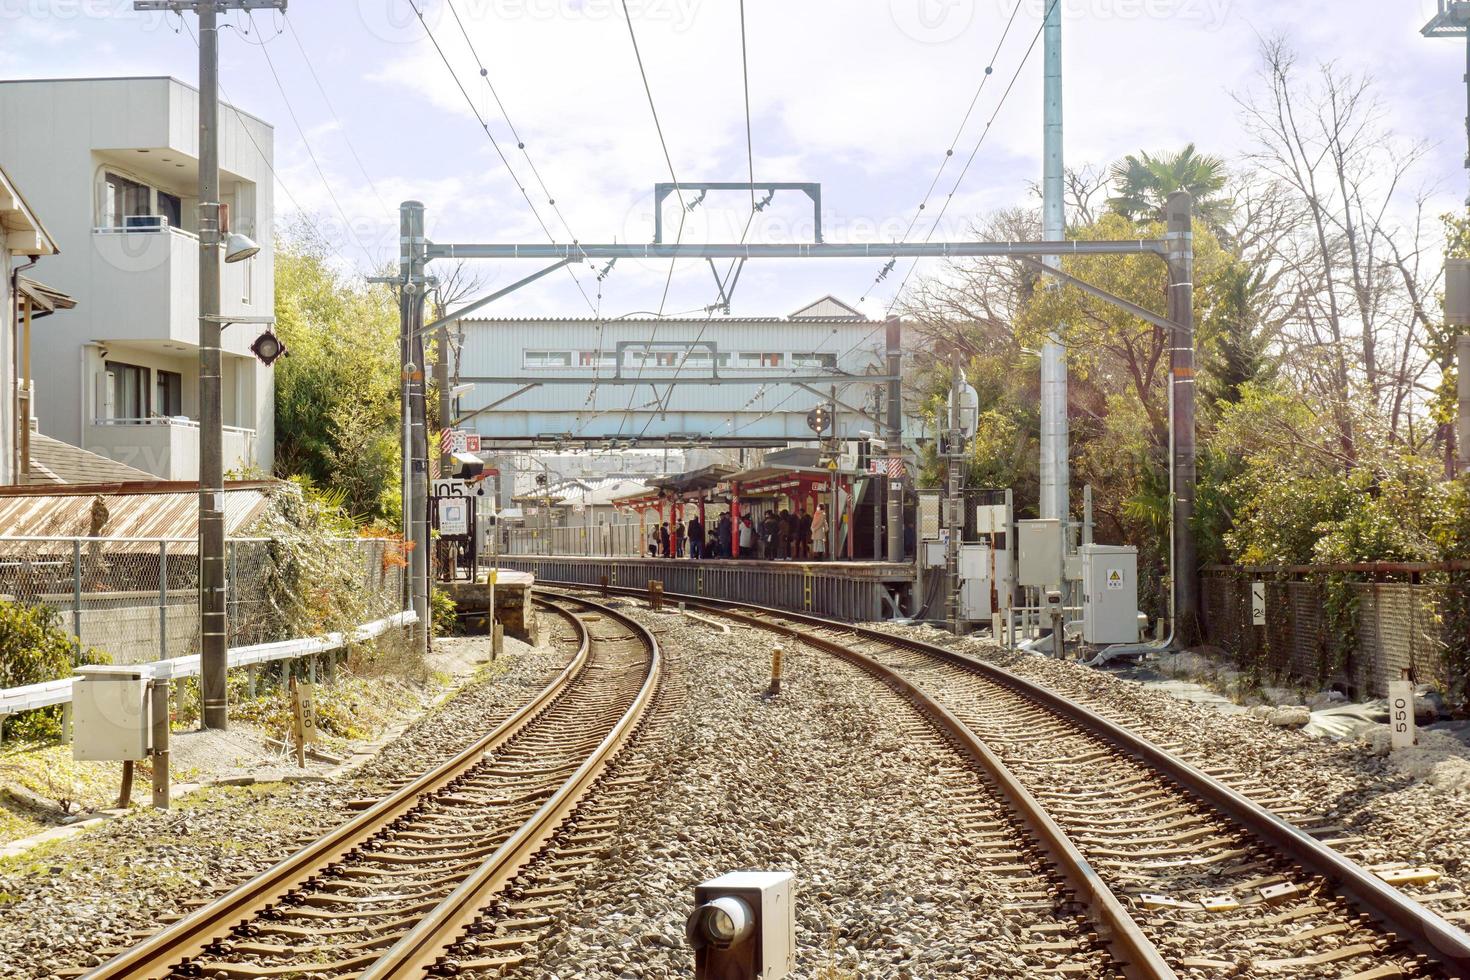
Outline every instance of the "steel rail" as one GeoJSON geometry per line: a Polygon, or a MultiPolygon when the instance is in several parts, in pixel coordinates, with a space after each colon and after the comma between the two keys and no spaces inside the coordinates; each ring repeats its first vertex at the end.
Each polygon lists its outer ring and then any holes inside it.
{"type": "Polygon", "coordinates": [[[172,964],[198,955],[243,918],[252,917],[298,884],[337,861],[412,808],[424,796],[442,788],[529,726],[585,670],[591,647],[590,633],[576,616],[550,603],[544,604],[563,613],[579,633],[579,649],[567,666],[543,689],[490,732],[447,761],[416,778],[349,821],[241,885],[111,959],[85,975],[86,980],[113,980],[117,978],[165,978],[172,975],[172,964]]]}
{"type": "MultiPolygon", "coordinates": [[[[1261,805],[1139,735],[1039,684],[983,660],[923,641],[803,613],[767,608],[734,601],[666,592],[664,598],[701,606],[713,611],[748,610],[822,628],[840,630],[868,639],[932,656],[984,676],[1021,694],[1125,753],[1132,755],[1310,872],[1326,880],[1336,892],[1392,934],[1400,937],[1418,953],[1470,976],[1470,935],[1349,859],[1261,805]]],[[[617,592],[642,596],[645,590],[617,586],[617,592]]],[[[553,583],[581,589],[598,588],[581,583],[553,583]]]]}
{"type": "Polygon", "coordinates": [[[897,692],[946,732],[986,773],[1028,827],[1079,901],[1088,907],[1100,940],[1107,946],[1115,964],[1131,980],[1174,980],[1177,976],[1113,892],[1044,807],[974,731],[931,695],[890,667],[835,642],[780,623],[773,623],[734,609],[710,607],[719,615],[799,640],[854,664],[897,692]]]}
{"type": "Polygon", "coordinates": [[[463,930],[482,912],[492,896],[514,877],[553,837],[634,732],[653,699],[662,675],[662,650],[652,632],[632,618],[612,608],[578,596],[567,597],[630,629],[648,649],[649,660],[645,679],[629,708],[583,763],[514,834],[382,956],[358,976],[357,980],[388,980],[392,978],[422,978],[430,969],[447,974],[458,973],[457,965],[449,964],[448,948],[456,944],[463,930]]]}

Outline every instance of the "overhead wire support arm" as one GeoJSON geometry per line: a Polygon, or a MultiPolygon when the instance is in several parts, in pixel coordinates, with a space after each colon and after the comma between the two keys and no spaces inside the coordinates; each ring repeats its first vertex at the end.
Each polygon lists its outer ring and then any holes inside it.
{"type": "Polygon", "coordinates": [[[568,257],[560,260],[540,270],[428,324],[416,331],[415,338],[442,329],[487,305],[531,283],[576,261],[576,257],[568,257]]]}
{"type": "MultiPolygon", "coordinates": [[[[708,191],[750,191],[762,190],[767,193],[766,200],[759,205],[753,205],[753,210],[760,210],[778,190],[794,190],[804,192],[812,200],[814,219],[814,242],[822,243],[821,204],[821,184],[814,182],[701,181],[697,182],[680,181],[676,182],[656,182],[654,194],[655,228],[654,244],[663,243],[663,225],[662,214],[664,202],[669,195],[688,190],[698,190],[700,194],[695,203],[702,201],[708,191]]],[[[694,205],[686,205],[689,210],[694,205]]]]}
{"type": "Polygon", "coordinates": [[[977,257],[1030,257],[1048,255],[1147,254],[1166,256],[1169,248],[1164,240],[1141,239],[1122,241],[959,242],[870,243],[782,243],[728,244],[683,243],[669,244],[559,244],[545,243],[507,244],[428,244],[426,254],[427,259],[599,259],[621,257],[638,259],[769,258],[867,258],[914,257],[956,258],[977,257]]]}
{"type": "Polygon", "coordinates": [[[1027,256],[1020,256],[1017,260],[1029,269],[1047,274],[1086,293],[1117,307],[1134,316],[1167,331],[1181,332],[1186,329],[1180,324],[1130,301],[1117,296],[1065,272],[1058,268],[1047,265],[1027,256]]]}

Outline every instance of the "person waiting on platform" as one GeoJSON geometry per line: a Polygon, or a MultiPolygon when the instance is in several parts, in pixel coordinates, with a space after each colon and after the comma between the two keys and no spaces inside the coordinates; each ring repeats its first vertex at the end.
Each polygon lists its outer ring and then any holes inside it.
{"type": "Polygon", "coordinates": [[[685,526],[682,521],[675,520],[671,530],[672,546],[671,558],[682,558],[684,553],[685,536],[686,532],[685,526]]]}
{"type": "Polygon", "coordinates": [[[671,538],[669,530],[669,526],[667,522],[661,522],[659,530],[659,557],[669,557],[670,552],[671,538]]]}
{"type": "Polygon", "coordinates": [[[705,532],[703,524],[697,514],[689,520],[687,531],[689,546],[689,557],[694,560],[703,557],[705,538],[705,532]]]}
{"type": "Polygon", "coordinates": [[[778,521],[774,511],[767,511],[762,520],[760,528],[761,546],[760,557],[767,560],[775,559],[775,553],[778,521]]]}
{"type": "Polygon", "coordinates": [[[803,509],[799,512],[797,537],[799,557],[803,559],[811,558],[812,530],[812,516],[803,509]]]}
{"type": "Polygon", "coordinates": [[[740,519],[738,534],[739,553],[741,557],[752,558],[756,556],[755,549],[756,532],[752,518],[749,514],[743,514],[740,519]]]}
{"type": "Polygon", "coordinates": [[[817,560],[824,560],[826,556],[828,527],[827,517],[823,506],[818,504],[811,518],[810,531],[812,555],[817,560]]]}
{"type": "Polygon", "coordinates": [[[777,520],[776,541],[776,552],[775,559],[780,560],[788,560],[791,555],[791,545],[793,534],[793,529],[791,516],[788,510],[782,509],[779,513],[777,520]]]}
{"type": "Polygon", "coordinates": [[[659,552],[659,528],[656,526],[651,526],[649,530],[647,544],[647,552],[650,557],[657,557],[659,552]]]}
{"type": "Polygon", "coordinates": [[[715,556],[722,559],[731,557],[730,547],[731,539],[731,516],[727,512],[722,514],[716,526],[716,547],[715,556]]]}

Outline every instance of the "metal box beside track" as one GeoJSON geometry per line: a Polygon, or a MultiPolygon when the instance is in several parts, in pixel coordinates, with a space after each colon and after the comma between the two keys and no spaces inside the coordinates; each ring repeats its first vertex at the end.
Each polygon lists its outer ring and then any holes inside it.
{"type": "Polygon", "coordinates": [[[73,759],[80,761],[137,761],[148,757],[150,745],[150,729],[148,715],[148,682],[137,668],[118,666],[89,666],[78,669],[79,676],[73,684],[73,759]]]}
{"type": "Polygon", "coordinates": [[[1087,544],[1080,549],[1083,587],[1083,641],[1089,644],[1135,643],[1139,640],[1138,611],[1137,549],[1130,546],[1087,544]]]}

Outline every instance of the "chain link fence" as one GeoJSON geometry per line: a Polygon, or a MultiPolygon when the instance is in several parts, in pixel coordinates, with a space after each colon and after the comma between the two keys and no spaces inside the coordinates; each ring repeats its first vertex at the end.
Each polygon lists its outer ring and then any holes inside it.
{"type": "MultiPolygon", "coordinates": [[[[199,587],[197,539],[0,537],[0,600],[51,607],[81,649],[95,648],[109,655],[115,664],[137,664],[199,653],[199,587]]],[[[282,553],[281,543],[267,539],[231,539],[226,544],[227,606],[231,648],[297,638],[311,618],[313,595],[294,595],[295,586],[282,572],[293,557],[282,553]]],[[[391,543],[383,539],[343,539],[327,541],[321,560],[353,592],[364,622],[396,614],[403,607],[404,569],[391,543]]]]}
{"type": "Polygon", "coordinates": [[[1202,576],[1205,639],[1234,656],[1242,667],[1256,667],[1267,676],[1290,677],[1307,683],[1340,686],[1358,696],[1386,696],[1388,683],[1411,672],[1418,681],[1457,696],[1465,696],[1470,649],[1470,570],[1448,565],[1397,566],[1395,570],[1374,570],[1370,566],[1210,567],[1202,576]],[[1253,587],[1261,589],[1264,600],[1264,625],[1257,625],[1253,587]]]}

